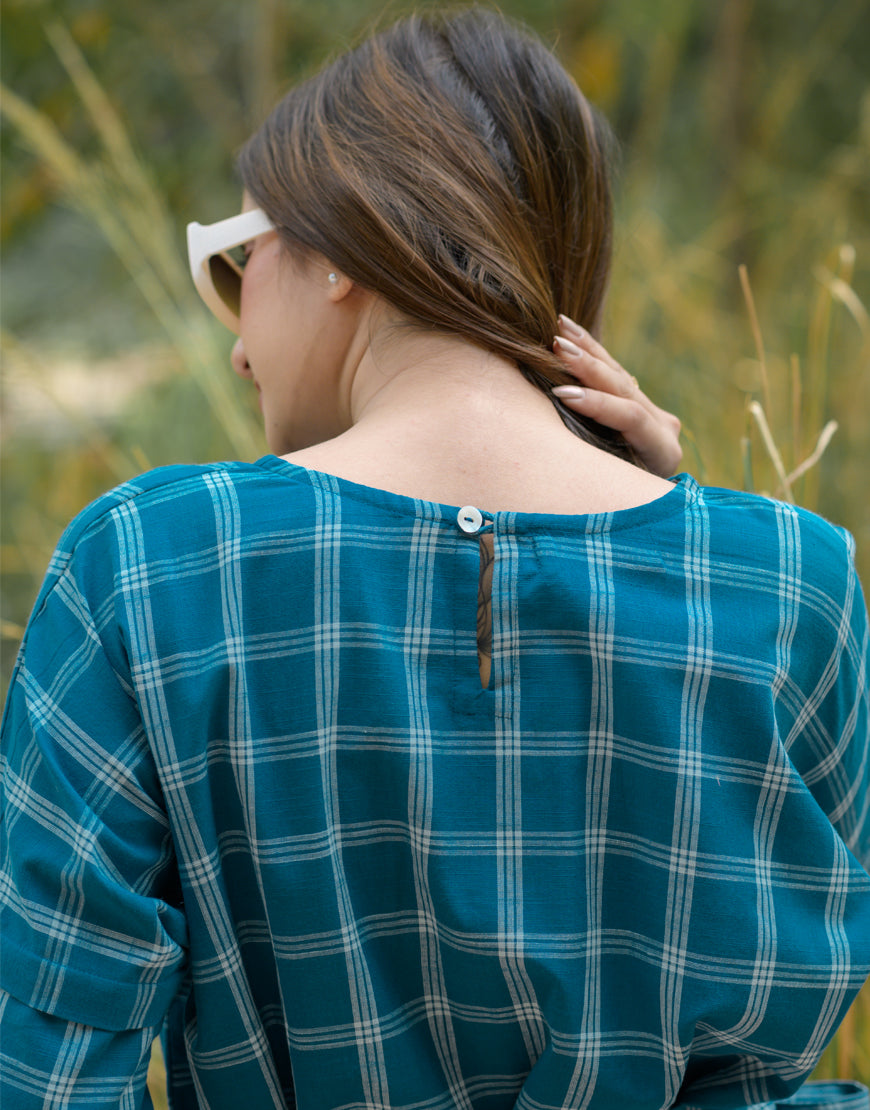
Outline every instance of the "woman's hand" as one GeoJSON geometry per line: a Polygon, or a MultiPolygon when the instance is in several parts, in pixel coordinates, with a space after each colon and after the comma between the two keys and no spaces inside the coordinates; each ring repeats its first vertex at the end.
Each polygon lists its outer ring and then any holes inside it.
{"type": "Polygon", "coordinates": [[[604,425],[622,432],[627,441],[652,473],[665,477],[673,474],[682,457],[682,450],[679,441],[681,423],[676,416],[656,406],[641,390],[636,380],[585,330],[565,316],[559,316],[559,333],[552,346],[568,373],[581,382],[582,386],[560,386],[551,390],[567,407],[604,425]]]}

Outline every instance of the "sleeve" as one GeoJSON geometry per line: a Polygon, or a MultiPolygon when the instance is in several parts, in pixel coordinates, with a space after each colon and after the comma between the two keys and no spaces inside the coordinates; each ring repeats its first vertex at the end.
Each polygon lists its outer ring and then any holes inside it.
{"type": "Polygon", "coordinates": [[[846,845],[865,871],[870,871],[870,664],[870,636],[866,604],[854,562],[854,541],[849,534],[827,525],[825,534],[803,544],[814,554],[814,573],[806,575],[801,609],[810,623],[803,637],[812,644],[813,662],[812,679],[804,684],[804,699],[787,744],[790,757],[810,792],[846,845]]]}
{"type": "Polygon", "coordinates": [[[10,1110],[32,1106],[140,1107],[151,1042],[183,980],[186,961],[186,923],[178,901],[175,862],[159,778],[126,670],[124,640],[113,600],[119,567],[106,515],[91,520],[72,525],[54,557],[29,624],[13,676],[2,725],[2,823],[0,827],[0,929],[3,939],[0,967],[3,1083],[2,1104],[10,1110]]]}
{"type": "MultiPolygon", "coordinates": [[[[806,1081],[858,993],[870,967],[870,819],[870,741],[868,715],[868,615],[854,563],[852,537],[805,510],[788,507],[780,510],[780,588],[770,593],[781,626],[781,668],[774,683],[777,734],[784,759],[769,763],[764,789],[769,850],[756,864],[758,943],[743,1019],[733,1024],[731,1008],[720,1023],[699,1023],[675,1110],[707,1110],[728,1104],[778,1110],[797,1105],[822,1110],[865,1106],[866,1091],[844,1083],[818,1083],[806,1081]],[[775,797],[776,821],[768,818],[775,797]]],[[[755,835],[762,824],[755,809],[755,835]]]]}

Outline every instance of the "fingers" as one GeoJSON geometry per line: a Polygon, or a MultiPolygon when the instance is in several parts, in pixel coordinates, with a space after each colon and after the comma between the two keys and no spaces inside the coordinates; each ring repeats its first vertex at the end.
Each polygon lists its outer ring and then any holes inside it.
{"type": "Polygon", "coordinates": [[[627,397],[638,391],[637,379],[628,373],[609,353],[606,349],[585,330],[565,316],[559,316],[559,333],[553,348],[562,348],[555,353],[568,353],[574,356],[573,365],[566,360],[566,368],[577,375],[589,386],[627,397]]]}
{"type": "Polygon", "coordinates": [[[555,388],[552,392],[569,408],[606,426],[621,432],[651,472],[663,476],[673,474],[682,457],[682,451],[678,440],[679,423],[676,428],[662,418],[672,415],[642,403],[643,394],[637,389],[638,399],[622,397],[602,391],[583,387],[566,386],[555,388]]]}
{"type": "Polygon", "coordinates": [[[633,397],[640,392],[636,378],[630,375],[619,366],[594,355],[566,338],[558,337],[554,341],[553,350],[561,359],[566,370],[586,385],[625,398],[633,397]]]}
{"type": "Polygon", "coordinates": [[[565,369],[586,386],[616,396],[634,400],[640,404],[658,421],[662,424],[671,436],[678,437],[681,429],[681,423],[675,415],[655,405],[640,388],[637,379],[626,371],[609,353],[606,349],[585,330],[564,315],[559,315],[560,334],[554,341],[554,351],[560,358],[565,369]]]}
{"type": "Polygon", "coordinates": [[[644,406],[636,401],[601,391],[587,388],[566,386],[555,388],[552,392],[562,400],[566,406],[593,418],[600,423],[629,435],[631,437],[644,434],[648,437],[654,430],[654,419],[644,406]]]}
{"type": "Polygon", "coordinates": [[[609,366],[615,371],[626,373],[618,362],[614,359],[603,345],[599,342],[585,329],[563,314],[558,317],[559,333],[562,337],[572,341],[609,366]]]}
{"type": "Polygon", "coordinates": [[[683,454],[679,442],[680,422],[676,416],[656,406],[643,392],[634,378],[587,332],[568,318],[559,316],[559,334],[554,341],[553,350],[559,357],[564,369],[583,385],[555,387],[552,391],[566,406],[607,426],[622,432],[639,457],[652,472],[666,476],[673,473],[683,454]]]}

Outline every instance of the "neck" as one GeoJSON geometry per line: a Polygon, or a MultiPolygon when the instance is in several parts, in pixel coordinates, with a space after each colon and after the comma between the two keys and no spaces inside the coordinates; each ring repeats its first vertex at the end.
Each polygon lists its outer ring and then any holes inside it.
{"type": "Polygon", "coordinates": [[[457,441],[465,444],[486,442],[492,433],[503,437],[506,423],[516,422],[520,427],[566,431],[552,403],[543,393],[528,382],[513,363],[455,337],[408,334],[395,337],[383,348],[370,347],[356,375],[352,397],[353,426],[347,434],[368,434],[394,427],[397,433],[404,430],[416,440],[457,441]]]}
{"type": "Polygon", "coordinates": [[[398,331],[382,344],[369,342],[357,363],[350,393],[353,426],[335,438],[286,456],[292,462],[367,485],[446,504],[476,504],[483,508],[557,512],[584,512],[641,503],[665,492],[669,485],[586,443],[566,428],[550,399],[525,379],[515,364],[454,337],[398,331]]]}

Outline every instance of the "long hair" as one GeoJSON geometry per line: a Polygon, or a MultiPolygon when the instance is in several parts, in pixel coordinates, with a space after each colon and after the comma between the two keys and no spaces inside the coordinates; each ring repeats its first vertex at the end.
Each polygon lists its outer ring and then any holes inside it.
{"type": "MultiPolygon", "coordinates": [[[[598,333],[612,254],[612,207],[609,174],[610,131],[551,52],[536,38],[494,12],[475,8],[458,13],[409,16],[334,61],[312,78],[290,91],[240,152],[239,167],[244,187],[271,219],[291,252],[316,251],[362,286],[378,294],[418,327],[452,333],[512,361],[542,390],[570,381],[551,349],[559,311],[598,333]]],[[[566,424],[581,437],[636,462],[622,436],[571,412],[550,395],[566,424]]]]}

